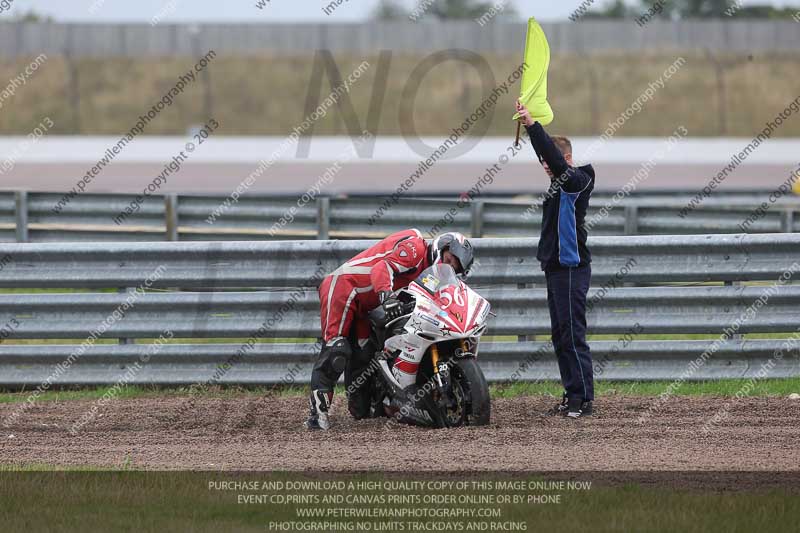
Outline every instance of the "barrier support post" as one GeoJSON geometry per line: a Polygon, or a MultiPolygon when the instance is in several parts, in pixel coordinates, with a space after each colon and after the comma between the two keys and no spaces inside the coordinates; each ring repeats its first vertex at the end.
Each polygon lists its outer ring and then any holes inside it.
{"type": "Polygon", "coordinates": [[[15,191],[15,218],[16,240],[20,243],[25,243],[29,242],[28,213],[28,195],[27,191],[15,191]]]}
{"type": "Polygon", "coordinates": [[[639,231],[638,224],[639,223],[638,216],[638,206],[634,205],[626,205],[624,210],[625,216],[625,220],[624,235],[637,235],[639,231]]]}
{"type": "MultiPolygon", "coordinates": [[[[135,340],[127,338],[118,338],[118,344],[120,345],[124,345],[135,344],[135,340]]],[[[122,294],[126,294],[128,293],[128,289],[126,288],[118,288],[118,293],[122,294]]]]}
{"type": "Polygon", "coordinates": [[[165,195],[165,217],[166,239],[168,241],[178,241],[179,237],[178,226],[179,222],[178,217],[178,198],[177,194],[172,193],[165,195]]]}
{"type": "Polygon", "coordinates": [[[788,209],[782,212],[781,223],[781,231],[784,233],[792,233],[794,229],[794,210],[788,209]]]}
{"type": "Polygon", "coordinates": [[[329,240],[330,218],[330,198],[326,197],[317,197],[317,226],[318,230],[317,235],[318,240],[329,240]]]}
{"type": "Polygon", "coordinates": [[[471,204],[471,238],[479,238],[483,236],[484,214],[484,203],[481,199],[476,201],[471,204]]]}

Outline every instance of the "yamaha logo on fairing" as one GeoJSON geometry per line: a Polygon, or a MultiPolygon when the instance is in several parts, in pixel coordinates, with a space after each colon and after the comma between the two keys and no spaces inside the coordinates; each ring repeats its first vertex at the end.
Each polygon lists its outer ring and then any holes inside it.
{"type": "Polygon", "coordinates": [[[409,415],[409,414],[422,419],[428,422],[433,423],[433,421],[430,415],[427,411],[423,410],[413,407],[405,406],[403,409],[405,415],[409,415]]]}

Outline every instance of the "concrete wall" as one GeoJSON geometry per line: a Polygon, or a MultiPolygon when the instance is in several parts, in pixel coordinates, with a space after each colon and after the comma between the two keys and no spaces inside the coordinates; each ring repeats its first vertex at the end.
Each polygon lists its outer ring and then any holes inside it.
{"type": "MultiPolygon", "coordinates": [[[[473,21],[411,24],[406,22],[350,24],[240,24],[191,26],[162,24],[154,27],[144,24],[30,24],[0,23],[0,57],[30,56],[41,53],[58,54],[68,51],[77,56],[154,56],[197,55],[211,49],[221,54],[305,53],[318,49],[329,49],[335,52],[373,53],[382,49],[415,52],[426,52],[454,48],[463,48],[483,52],[522,53],[526,24],[491,24],[481,27],[473,21]]],[[[554,52],[651,51],[675,49],[708,49],[715,52],[757,53],[771,51],[800,51],[800,24],[790,21],[709,21],[653,22],[642,28],[632,20],[551,23],[543,25],[554,52]]]]}

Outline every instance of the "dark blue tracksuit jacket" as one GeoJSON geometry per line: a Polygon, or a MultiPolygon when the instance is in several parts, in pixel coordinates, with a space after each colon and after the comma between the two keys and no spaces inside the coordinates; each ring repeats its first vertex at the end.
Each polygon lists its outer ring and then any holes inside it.
{"type": "Polygon", "coordinates": [[[591,165],[570,168],[559,149],[537,121],[526,128],[540,162],[546,162],[555,177],[551,181],[542,210],[542,227],[537,256],[546,275],[552,339],[557,357],[563,386],[568,397],[589,400],[594,399],[592,361],[590,349],[586,341],[586,299],[591,277],[591,254],[586,244],[587,232],[584,223],[591,193],[595,182],[595,172],[591,165]]]}

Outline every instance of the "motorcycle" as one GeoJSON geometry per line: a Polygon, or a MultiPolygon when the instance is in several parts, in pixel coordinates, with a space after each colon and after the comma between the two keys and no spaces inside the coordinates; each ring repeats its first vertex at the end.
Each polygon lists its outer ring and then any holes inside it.
{"type": "Polygon", "coordinates": [[[486,332],[488,316],[492,315],[489,302],[479,295],[458,278],[452,267],[446,264],[437,264],[426,269],[409,287],[395,292],[402,305],[401,317],[387,321],[385,312],[381,306],[369,313],[372,340],[379,348],[370,364],[380,370],[369,374],[373,416],[391,416],[404,423],[440,428],[467,425],[488,425],[490,418],[490,400],[488,386],[484,375],[477,362],[480,337],[486,332]],[[416,350],[422,351],[423,355],[416,378],[417,389],[414,398],[409,398],[393,374],[391,368],[402,351],[412,353],[416,350]]]}

